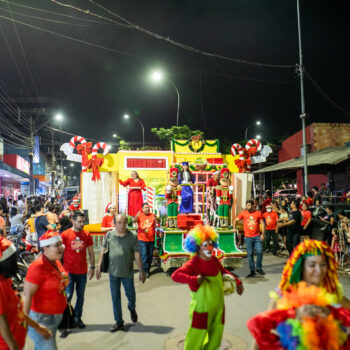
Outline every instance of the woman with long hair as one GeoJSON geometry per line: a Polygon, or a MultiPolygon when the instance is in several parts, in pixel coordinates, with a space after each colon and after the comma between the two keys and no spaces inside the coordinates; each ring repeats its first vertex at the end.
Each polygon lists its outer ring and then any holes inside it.
{"type": "Polygon", "coordinates": [[[179,213],[183,213],[187,214],[193,212],[193,191],[192,186],[189,186],[194,183],[194,177],[191,172],[189,168],[189,163],[187,162],[182,162],[182,169],[179,174],[179,184],[181,184],[181,202],[179,210],[179,213]]]}
{"type": "Polygon", "coordinates": [[[119,182],[122,186],[127,187],[128,187],[128,215],[135,217],[138,212],[141,211],[142,203],[143,205],[143,197],[142,192],[146,187],[146,185],[143,179],[141,179],[139,175],[136,171],[132,171],[131,174],[131,178],[129,178],[125,181],[119,180],[119,182]]]}

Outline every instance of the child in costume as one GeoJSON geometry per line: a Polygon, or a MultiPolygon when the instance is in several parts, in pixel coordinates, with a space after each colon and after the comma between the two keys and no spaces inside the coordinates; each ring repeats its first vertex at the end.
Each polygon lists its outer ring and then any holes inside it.
{"type": "Polygon", "coordinates": [[[338,281],[337,270],[337,265],[330,247],[321,241],[307,240],[298,245],[292,253],[284,268],[277,293],[271,293],[274,299],[270,305],[270,310],[257,315],[248,321],[247,326],[256,341],[255,349],[266,350],[282,349],[295,350],[311,349],[320,350],[350,349],[350,343],[348,335],[348,330],[350,326],[350,301],[342,295],[342,288],[338,281]]]}
{"type": "Polygon", "coordinates": [[[212,255],[213,248],[217,246],[218,237],[213,228],[209,226],[198,225],[188,233],[185,242],[185,249],[192,253],[195,253],[194,257],[181,267],[174,272],[171,277],[176,282],[188,284],[191,290],[191,294],[192,300],[190,306],[190,314],[191,324],[188,330],[184,346],[184,350],[198,350],[203,349],[210,350],[219,349],[223,333],[225,316],[224,295],[224,284],[229,283],[227,293],[232,294],[234,290],[234,285],[237,284],[237,292],[240,296],[243,292],[243,287],[242,282],[223,267],[216,257],[212,255]]]}
{"type": "Polygon", "coordinates": [[[230,185],[229,176],[229,169],[225,168],[221,169],[221,173],[220,186],[217,187],[216,194],[216,198],[218,206],[219,227],[227,227],[229,223],[229,210],[232,204],[233,186],[230,185]]]}
{"type": "Polygon", "coordinates": [[[167,209],[168,221],[168,228],[176,228],[177,226],[178,205],[180,200],[181,200],[181,189],[178,183],[178,169],[176,168],[171,168],[170,171],[170,184],[166,186],[167,209]]]}

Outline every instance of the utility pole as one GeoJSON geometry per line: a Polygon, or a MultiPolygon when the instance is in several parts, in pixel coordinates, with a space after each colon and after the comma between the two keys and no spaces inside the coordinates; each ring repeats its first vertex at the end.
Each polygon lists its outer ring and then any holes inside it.
{"type": "Polygon", "coordinates": [[[306,122],[305,120],[307,116],[305,112],[305,108],[304,85],[304,71],[303,60],[302,49],[301,32],[300,13],[300,9],[299,0],[297,0],[297,8],[298,30],[299,56],[299,64],[297,67],[299,75],[300,81],[301,105],[301,113],[300,117],[302,121],[302,131],[303,143],[302,147],[303,151],[303,169],[304,185],[304,189],[303,193],[306,194],[308,190],[308,176],[307,155],[306,132],[306,122]]]}
{"type": "Polygon", "coordinates": [[[33,127],[33,118],[31,113],[30,116],[30,148],[28,156],[29,156],[30,166],[30,195],[33,195],[35,191],[34,188],[33,168],[33,162],[34,146],[33,127]]]}
{"type": "Polygon", "coordinates": [[[51,157],[52,155],[51,164],[51,190],[52,194],[54,194],[55,182],[55,162],[54,145],[54,132],[52,128],[51,130],[51,157]]]}

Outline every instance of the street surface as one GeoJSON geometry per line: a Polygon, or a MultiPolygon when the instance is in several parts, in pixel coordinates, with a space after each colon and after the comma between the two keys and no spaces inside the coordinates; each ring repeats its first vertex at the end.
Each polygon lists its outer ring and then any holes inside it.
{"type": "MultiPolygon", "coordinates": [[[[70,349],[98,350],[102,349],[107,350],[111,349],[126,350],[162,350],[168,340],[185,334],[189,323],[188,310],[190,299],[190,291],[188,286],[173,282],[168,274],[159,270],[142,285],[137,279],[139,274],[135,274],[135,278],[137,298],[137,310],[139,317],[139,322],[135,324],[131,323],[124,290],[122,290],[123,317],[126,325],[125,331],[110,333],[109,329],[114,322],[108,278],[105,273],[100,281],[94,279],[88,282],[85,297],[83,320],[87,325],[86,329],[73,331],[67,338],[62,339],[57,335],[58,348],[63,350],[70,349]]],[[[235,294],[225,297],[226,309],[226,322],[224,334],[241,339],[250,348],[252,339],[246,327],[247,320],[257,313],[266,309],[269,299],[269,291],[274,290],[279,281],[286,258],[278,257],[269,254],[264,256],[263,264],[266,274],[265,278],[259,277],[251,279],[242,278],[250,272],[245,258],[243,267],[234,271],[243,279],[245,290],[242,296],[235,294]]],[[[344,287],[344,294],[350,297],[350,279],[340,279],[344,287]]],[[[30,350],[34,349],[32,341],[28,337],[26,349],[30,350]]]]}

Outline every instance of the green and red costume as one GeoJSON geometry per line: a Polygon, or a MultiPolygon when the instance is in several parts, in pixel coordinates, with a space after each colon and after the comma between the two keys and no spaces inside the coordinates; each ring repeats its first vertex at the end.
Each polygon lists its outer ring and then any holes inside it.
{"type": "Polygon", "coordinates": [[[189,313],[191,324],[188,330],[184,346],[184,350],[217,350],[220,346],[224,328],[225,316],[225,310],[223,284],[222,275],[229,274],[235,278],[237,285],[242,284],[241,281],[224,268],[216,257],[212,256],[208,261],[202,259],[197,255],[174,272],[171,277],[176,282],[188,284],[191,290],[191,295],[192,299],[190,305],[189,313]],[[206,278],[201,285],[198,284],[197,279],[198,274],[206,278]]]}

